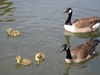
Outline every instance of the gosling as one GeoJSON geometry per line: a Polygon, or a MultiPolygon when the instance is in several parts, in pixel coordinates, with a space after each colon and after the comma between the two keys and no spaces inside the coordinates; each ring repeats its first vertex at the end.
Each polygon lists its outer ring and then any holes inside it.
{"type": "Polygon", "coordinates": [[[19,56],[16,56],[17,64],[24,65],[25,66],[33,64],[31,63],[33,62],[29,59],[21,59],[21,56],[17,55],[19,56]]]}
{"type": "Polygon", "coordinates": [[[44,60],[45,56],[44,53],[40,52],[35,55],[36,64],[40,64],[41,61],[44,60]]]}
{"type": "Polygon", "coordinates": [[[8,28],[7,31],[8,35],[15,36],[13,37],[20,35],[20,32],[16,30],[11,31],[13,30],[10,28],[8,28]]]}

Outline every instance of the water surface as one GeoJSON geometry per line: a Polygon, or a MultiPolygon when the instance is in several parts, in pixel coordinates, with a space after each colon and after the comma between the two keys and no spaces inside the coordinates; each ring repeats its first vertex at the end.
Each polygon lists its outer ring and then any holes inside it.
{"type": "MultiPolygon", "coordinates": [[[[100,11],[99,9],[100,5],[100,1],[98,0],[93,1],[89,0],[42,0],[0,0],[0,73],[3,75],[28,75],[54,75],[99,75],[100,73],[100,63],[99,65],[100,59],[99,61],[100,56],[95,57],[91,60],[83,64],[76,65],[78,64],[72,65],[66,65],[64,60],[65,56],[65,53],[60,54],[60,46],[61,48],[62,44],[67,43],[70,47],[71,49],[77,45],[78,45],[85,42],[91,38],[91,37],[96,38],[100,40],[99,34],[100,36],[99,30],[96,31],[96,32],[85,34],[74,34],[66,32],[64,30],[63,26],[65,21],[67,17],[67,14],[64,14],[63,11],[68,7],[72,7],[74,11],[72,19],[72,21],[77,18],[83,17],[94,16],[100,17],[100,11]],[[15,57],[18,55],[22,56],[22,58],[28,58],[32,60],[33,62],[31,66],[16,66],[16,62],[15,57]],[[36,65],[34,58],[34,57],[37,52],[44,52],[45,56],[46,56],[44,61],[39,64],[41,65],[36,65]],[[21,35],[17,37],[11,37],[7,35],[6,30],[8,27],[19,30],[21,33],[21,35]]],[[[100,50],[100,46],[99,44],[96,48],[96,50],[99,54],[100,50]]]]}

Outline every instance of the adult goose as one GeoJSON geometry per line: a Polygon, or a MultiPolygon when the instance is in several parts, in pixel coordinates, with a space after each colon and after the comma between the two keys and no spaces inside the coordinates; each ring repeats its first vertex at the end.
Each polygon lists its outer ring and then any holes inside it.
{"type": "Polygon", "coordinates": [[[64,13],[68,13],[68,17],[64,25],[64,29],[70,32],[75,33],[83,33],[95,31],[100,25],[100,18],[98,17],[93,17],[83,18],[77,19],[72,23],[71,24],[71,19],[73,11],[72,8],[67,8],[64,13]]]}
{"type": "Polygon", "coordinates": [[[77,46],[70,51],[70,49],[67,44],[65,44],[60,48],[62,48],[61,52],[66,51],[66,55],[65,62],[68,63],[80,63],[90,59],[93,55],[95,52],[95,48],[98,44],[99,42],[100,44],[100,41],[98,39],[92,40],[94,39],[90,39],[90,40],[83,44],[77,46]]]}

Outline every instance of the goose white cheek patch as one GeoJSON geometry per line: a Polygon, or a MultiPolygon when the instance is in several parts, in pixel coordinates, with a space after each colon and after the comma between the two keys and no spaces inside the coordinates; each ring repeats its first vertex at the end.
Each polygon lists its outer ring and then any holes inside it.
{"type": "Polygon", "coordinates": [[[70,9],[68,13],[71,13],[73,11],[71,10],[70,9]]]}

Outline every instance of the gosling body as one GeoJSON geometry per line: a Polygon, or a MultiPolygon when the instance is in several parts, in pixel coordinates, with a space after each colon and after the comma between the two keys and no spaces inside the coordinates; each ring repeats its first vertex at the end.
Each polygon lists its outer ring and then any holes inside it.
{"type": "Polygon", "coordinates": [[[7,30],[8,35],[15,36],[21,35],[20,34],[20,32],[16,30],[11,30],[13,29],[9,28],[7,30]]]}
{"type": "Polygon", "coordinates": [[[21,56],[16,56],[17,64],[23,65],[26,66],[32,64],[32,61],[29,59],[21,59],[21,56]]]}

